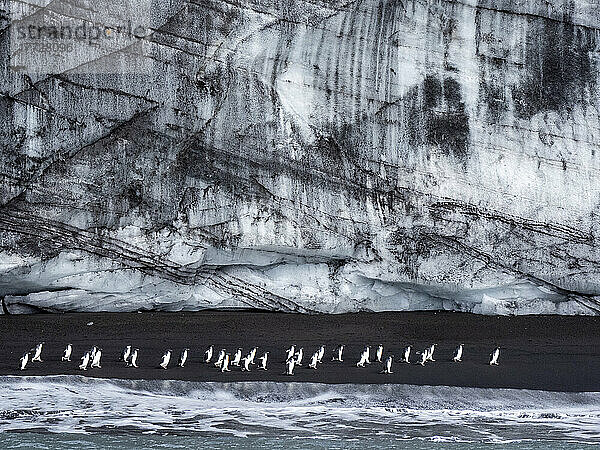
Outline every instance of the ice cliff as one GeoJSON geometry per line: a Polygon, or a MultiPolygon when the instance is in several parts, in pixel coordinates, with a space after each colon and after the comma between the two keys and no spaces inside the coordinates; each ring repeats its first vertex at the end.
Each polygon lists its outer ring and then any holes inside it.
{"type": "Polygon", "coordinates": [[[152,68],[118,75],[95,72],[93,60],[82,70],[67,68],[59,73],[23,73],[11,63],[9,27],[14,19],[10,0],[1,0],[0,5],[0,292],[3,312],[174,310],[244,307],[300,312],[328,312],[441,309],[493,314],[595,314],[600,312],[600,215],[600,4],[598,0],[380,0],[249,0],[173,0],[153,3],[153,32],[129,48],[98,56],[104,66],[152,68]]]}

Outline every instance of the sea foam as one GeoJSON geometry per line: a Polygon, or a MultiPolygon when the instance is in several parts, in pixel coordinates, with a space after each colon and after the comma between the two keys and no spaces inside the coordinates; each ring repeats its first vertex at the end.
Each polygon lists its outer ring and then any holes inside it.
{"type": "Polygon", "coordinates": [[[350,439],[387,438],[398,440],[425,439],[437,442],[509,442],[529,440],[548,440],[593,443],[600,443],[600,393],[568,393],[507,389],[491,389],[431,386],[391,385],[332,385],[309,383],[250,382],[228,383],[148,380],[110,380],[70,376],[22,377],[0,377],[0,432],[31,430],[50,433],[141,433],[182,435],[203,434],[215,436],[256,437],[292,437],[302,439],[346,440],[350,439]]]}

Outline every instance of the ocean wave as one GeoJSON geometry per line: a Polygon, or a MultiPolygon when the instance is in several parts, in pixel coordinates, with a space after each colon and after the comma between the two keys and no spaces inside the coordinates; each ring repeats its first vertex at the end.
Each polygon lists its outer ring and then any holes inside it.
{"type": "Polygon", "coordinates": [[[244,437],[287,437],[336,440],[375,438],[388,438],[397,440],[424,439],[434,442],[512,442],[522,440],[546,440],[600,443],[600,393],[568,393],[524,390],[398,385],[333,385],[304,383],[254,382],[227,383],[150,380],[111,380],[71,376],[21,377],[0,376],[0,432],[13,432],[27,430],[48,433],[141,433],[165,435],[192,435],[199,434],[244,437]]]}

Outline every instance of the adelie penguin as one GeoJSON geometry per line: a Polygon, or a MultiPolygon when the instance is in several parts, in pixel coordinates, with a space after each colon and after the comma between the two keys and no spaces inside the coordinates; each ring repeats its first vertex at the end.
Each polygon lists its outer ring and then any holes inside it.
{"type": "Polygon", "coordinates": [[[33,356],[31,359],[31,362],[42,362],[41,356],[44,343],[45,342],[40,342],[33,350],[32,348],[33,356]]]}
{"type": "Polygon", "coordinates": [[[492,353],[490,355],[490,360],[489,365],[498,365],[498,361],[500,350],[499,346],[498,348],[497,346],[492,353]]]}
{"type": "Polygon", "coordinates": [[[287,348],[286,355],[286,362],[294,357],[295,353],[295,347],[293,344],[288,350],[287,348]]]}
{"type": "Polygon", "coordinates": [[[128,360],[131,354],[132,347],[130,346],[132,345],[127,345],[123,351],[121,357],[122,361],[123,361],[128,364],[128,360]]]}
{"type": "Polygon", "coordinates": [[[170,362],[172,350],[167,350],[163,355],[162,360],[159,366],[164,369],[167,369],[169,362],[170,362]]]}
{"type": "Polygon", "coordinates": [[[463,344],[460,344],[455,350],[453,358],[454,363],[455,362],[461,362],[461,360],[463,352],[463,344]]]}
{"type": "Polygon", "coordinates": [[[404,350],[404,357],[403,361],[406,363],[410,363],[409,359],[410,357],[411,350],[411,346],[406,346],[404,350]]]}
{"type": "Polygon", "coordinates": [[[379,345],[376,351],[376,361],[378,362],[382,362],[383,350],[383,345],[379,345]]]}
{"type": "Polygon", "coordinates": [[[71,360],[72,348],[72,344],[69,343],[66,347],[64,351],[64,353],[61,359],[62,362],[66,361],[70,362],[71,360]]]}
{"type": "Polygon", "coordinates": [[[90,361],[93,361],[96,355],[96,353],[98,349],[96,346],[93,346],[90,350],[90,361]]]}
{"type": "Polygon", "coordinates": [[[313,369],[317,369],[318,359],[318,351],[312,355],[311,360],[308,367],[313,369]]]}
{"type": "Polygon", "coordinates": [[[434,351],[437,344],[432,344],[429,348],[428,350],[427,359],[429,361],[435,362],[435,360],[433,358],[434,351]]]}
{"type": "Polygon", "coordinates": [[[300,366],[302,366],[303,352],[303,348],[301,348],[296,352],[295,357],[295,365],[300,366]]]}
{"type": "Polygon", "coordinates": [[[213,353],[213,346],[211,345],[204,353],[204,362],[206,363],[210,363],[213,353]]]}
{"type": "Polygon", "coordinates": [[[238,348],[231,362],[232,365],[236,366],[240,366],[240,363],[242,355],[242,348],[238,348]]]}
{"type": "Polygon", "coordinates": [[[371,364],[371,347],[369,347],[368,344],[365,348],[364,352],[366,357],[366,362],[367,364],[371,364]]]}
{"type": "Polygon", "coordinates": [[[133,350],[129,359],[129,361],[127,364],[128,367],[132,367],[136,368],[138,367],[137,362],[139,351],[139,349],[137,348],[133,349],[133,350]]]}
{"type": "Polygon", "coordinates": [[[241,371],[250,371],[251,358],[251,354],[248,354],[246,357],[242,358],[242,364],[241,371]]]}
{"type": "Polygon", "coordinates": [[[101,368],[100,364],[102,352],[102,349],[98,348],[97,348],[93,358],[92,361],[90,368],[101,368]]]}
{"type": "Polygon", "coordinates": [[[217,358],[217,359],[214,364],[215,366],[216,367],[221,368],[222,365],[225,357],[226,355],[226,351],[225,349],[221,349],[217,358]]]}
{"type": "Polygon", "coordinates": [[[334,361],[343,362],[342,355],[343,355],[344,345],[340,345],[335,349],[333,359],[332,357],[332,361],[334,361]]]}
{"type": "Polygon", "coordinates": [[[370,364],[369,359],[369,347],[365,347],[365,348],[361,354],[360,358],[356,365],[358,366],[356,367],[364,367],[366,363],[367,364],[370,364]]]}
{"type": "Polygon", "coordinates": [[[25,352],[20,359],[20,370],[25,370],[26,367],[29,361],[30,356],[28,352],[25,352]]]}
{"type": "Polygon", "coordinates": [[[392,363],[393,357],[391,354],[386,360],[384,369],[382,373],[387,374],[391,374],[393,373],[391,369],[392,367],[392,363]]]}
{"type": "Polygon", "coordinates": [[[426,362],[428,359],[429,349],[426,349],[421,352],[421,356],[419,364],[423,366],[424,366],[426,362]]]}
{"type": "Polygon", "coordinates": [[[229,367],[229,354],[225,354],[225,355],[222,362],[221,368],[221,372],[228,372],[232,370],[229,367]]]}
{"type": "Polygon", "coordinates": [[[80,370],[87,370],[87,367],[90,361],[90,353],[89,351],[85,353],[81,359],[82,362],[79,367],[80,370]]]}
{"type": "Polygon", "coordinates": [[[268,356],[269,352],[265,352],[263,356],[259,358],[259,365],[258,369],[265,370],[267,370],[267,364],[268,356]]]}
{"type": "Polygon", "coordinates": [[[293,376],[293,373],[295,365],[295,360],[294,358],[290,358],[286,363],[286,370],[285,375],[292,376],[293,376]]]}
{"type": "Polygon", "coordinates": [[[258,349],[257,347],[253,347],[251,351],[249,352],[250,360],[250,364],[254,365],[255,363],[255,361],[256,353],[258,349]]]}
{"type": "Polygon", "coordinates": [[[370,357],[370,346],[366,346],[363,351],[364,359],[364,361],[363,366],[364,364],[364,363],[369,364],[371,364],[370,357]]]}
{"type": "Polygon", "coordinates": [[[188,348],[184,348],[181,353],[180,356],[178,366],[179,364],[179,367],[183,368],[188,358],[188,353],[189,349],[188,348]]]}
{"type": "Polygon", "coordinates": [[[322,363],[322,359],[324,355],[325,351],[325,346],[323,345],[321,345],[320,349],[318,351],[318,363],[322,363]]]}

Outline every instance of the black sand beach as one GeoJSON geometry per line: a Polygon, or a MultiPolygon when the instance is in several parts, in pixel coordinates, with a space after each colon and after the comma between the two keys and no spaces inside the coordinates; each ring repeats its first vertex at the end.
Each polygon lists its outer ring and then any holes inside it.
{"type": "Polygon", "coordinates": [[[404,383],[408,384],[537,389],[561,391],[600,391],[600,317],[530,316],[504,317],[442,312],[361,313],[338,315],[299,315],[276,313],[240,311],[221,311],[171,313],[107,313],[49,314],[0,316],[0,375],[79,374],[103,378],[172,379],[203,381],[297,381],[332,383],[404,383]],[[203,352],[210,344],[231,352],[242,346],[245,352],[253,346],[259,346],[257,357],[264,351],[270,351],[269,371],[242,372],[236,367],[224,375],[211,364],[202,364],[203,352]],[[363,345],[370,344],[373,350],[380,342],[385,346],[385,354],[395,355],[392,375],[381,374],[382,364],[373,363],[365,368],[357,368],[356,363],[363,345]],[[291,343],[304,348],[304,365],[297,368],[293,377],[283,375],[285,350],[291,343]],[[77,370],[80,356],[93,345],[103,348],[102,368],[84,371],[77,370]],[[25,371],[18,370],[19,357],[39,341],[46,341],[41,363],[30,364],[25,371]],[[140,348],[139,369],[127,368],[118,358],[127,343],[140,348]],[[414,352],[432,343],[438,343],[434,357],[436,361],[421,367],[414,352]],[[317,370],[307,369],[310,354],[322,344],[327,345],[324,362],[317,370]],[[174,357],[168,370],[158,368],[163,351],[168,348],[174,349],[174,357]],[[340,342],[346,345],[343,363],[331,362],[332,351],[340,342]],[[498,367],[488,366],[489,353],[497,344],[502,348],[498,367]],[[465,345],[462,363],[451,363],[452,351],[460,341],[465,345]],[[185,368],[175,367],[182,347],[190,347],[190,357],[185,368]],[[413,345],[412,364],[400,363],[402,348],[408,344],[413,345]],[[64,345],[73,343],[73,354],[71,363],[60,362],[64,345]]]}

